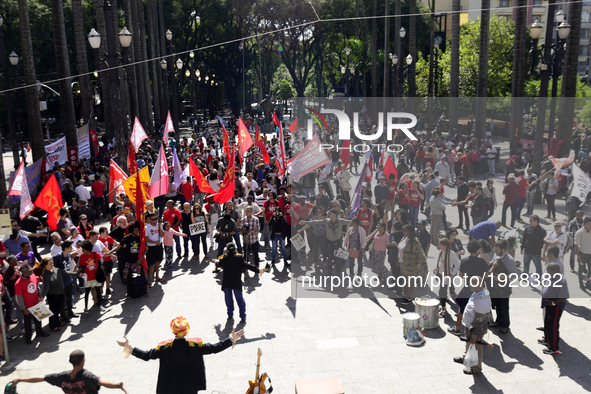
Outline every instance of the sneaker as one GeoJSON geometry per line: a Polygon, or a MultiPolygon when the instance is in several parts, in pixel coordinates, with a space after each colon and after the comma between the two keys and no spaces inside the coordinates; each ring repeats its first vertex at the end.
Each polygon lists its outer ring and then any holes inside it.
{"type": "Polygon", "coordinates": [[[460,335],[460,331],[458,330],[454,327],[448,327],[447,331],[452,334],[458,336],[460,335]]]}
{"type": "Polygon", "coordinates": [[[106,307],[105,309],[102,305],[100,306],[99,307],[99,311],[101,312],[105,312],[106,311],[106,307]]]}
{"type": "Polygon", "coordinates": [[[538,338],[537,343],[545,346],[547,347],[550,345],[543,339],[539,339],[538,338]]]}
{"type": "Polygon", "coordinates": [[[88,308],[85,307],[84,312],[83,310],[83,314],[88,314],[89,313],[88,308]]]}
{"type": "Polygon", "coordinates": [[[503,328],[499,330],[499,333],[502,334],[506,334],[511,331],[510,328],[503,328]]]}
{"type": "Polygon", "coordinates": [[[543,352],[544,354],[553,355],[563,355],[561,354],[563,353],[558,350],[552,350],[548,348],[546,349],[544,349],[543,352]]]}

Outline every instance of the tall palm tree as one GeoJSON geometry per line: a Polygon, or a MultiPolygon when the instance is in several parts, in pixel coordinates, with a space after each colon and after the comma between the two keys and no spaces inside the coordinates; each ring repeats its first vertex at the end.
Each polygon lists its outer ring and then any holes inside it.
{"type": "Polygon", "coordinates": [[[44,145],[44,140],[41,123],[41,116],[39,102],[39,93],[36,86],[37,80],[35,68],[33,51],[27,0],[18,0],[19,12],[19,22],[22,53],[22,61],[24,69],[24,76],[26,87],[26,102],[28,118],[29,131],[33,160],[36,161],[42,158],[45,154],[44,145]]]}
{"type": "MultiPolygon", "coordinates": [[[[159,91],[161,87],[161,69],[159,61],[155,60],[150,62],[150,67],[152,75],[152,93],[155,119],[154,119],[156,127],[158,127],[166,121],[160,117],[162,116],[160,105],[160,93],[159,91]]],[[[152,0],[147,2],[147,9],[148,31],[150,39],[150,58],[154,59],[159,56],[159,43],[157,25],[157,12],[156,1],[152,0]]]]}
{"type": "Polygon", "coordinates": [[[57,75],[60,80],[59,85],[60,97],[61,121],[68,146],[77,146],[77,129],[72,87],[71,86],[71,75],[67,42],[65,28],[65,23],[63,11],[63,4],[62,0],[51,0],[51,13],[53,36],[56,63],[57,75]]]}
{"type": "Polygon", "coordinates": [[[572,138],[572,126],[574,118],[574,111],[575,107],[574,103],[576,95],[576,85],[578,77],[578,62],[582,4],[580,1],[573,1],[569,2],[568,23],[572,26],[567,40],[563,74],[561,95],[559,124],[558,133],[558,138],[564,140],[559,153],[559,157],[568,157],[571,148],[572,138]]]}
{"type": "Polygon", "coordinates": [[[479,44],[479,62],[477,86],[476,113],[476,138],[483,138],[484,136],[486,125],[486,102],[488,82],[488,67],[489,45],[490,15],[490,0],[482,0],[481,5],[480,31],[479,44]]]}
{"type": "Polygon", "coordinates": [[[514,48],[511,93],[512,99],[510,136],[511,140],[510,149],[511,154],[515,154],[517,150],[517,144],[522,134],[522,126],[524,87],[526,64],[526,38],[527,0],[516,0],[515,21],[514,48]]]}
{"type": "MultiPolygon", "coordinates": [[[[130,106],[130,112],[133,116],[130,120],[130,129],[132,129],[135,116],[138,116],[138,91],[137,87],[138,85],[134,66],[125,67],[127,78],[132,82],[127,84],[128,101],[130,106]]],[[[132,9],[132,0],[125,0],[124,3],[125,23],[132,34],[132,42],[129,49],[129,59],[130,63],[135,63],[135,57],[133,48],[134,44],[133,36],[140,33],[134,30],[134,21],[132,9]]]]}
{"type": "MultiPolygon", "coordinates": [[[[401,40],[400,36],[401,22],[401,0],[395,0],[395,15],[397,16],[394,21],[395,22],[394,33],[394,52],[398,56],[399,60],[399,64],[404,64],[402,63],[405,59],[400,59],[401,55],[400,48],[401,50],[401,40]]],[[[393,86],[394,92],[399,92],[400,87],[399,86],[399,78],[397,73],[393,78],[393,86]]],[[[394,95],[397,96],[397,94],[394,95]]],[[[397,103],[397,101],[394,102],[397,103]]]]}
{"type": "MultiPolygon", "coordinates": [[[[133,23],[132,27],[133,37],[132,36],[134,60],[137,62],[144,59],[142,52],[142,41],[145,41],[145,37],[142,33],[140,26],[144,20],[139,18],[139,8],[143,8],[143,1],[131,0],[132,19],[133,23]]],[[[138,106],[136,115],[142,124],[146,126],[145,122],[147,118],[147,107],[145,91],[145,86],[149,80],[146,80],[143,68],[143,64],[135,64],[135,74],[137,85],[137,100],[138,106]]]]}
{"type": "MultiPolygon", "coordinates": [[[[147,61],[140,64],[142,84],[138,90],[138,95],[143,95],[143,102],[145,106],[144,113],[145,118],[141,122],[146,125],[149,130],[153,132],[154,126],[153,112],[152,110],[150,90],[150,81],[147,61]]],[[[138,18],[137,23],[139,26],[139,32],[142,38],[141,41],[141,50],[142,60],[148,59],[147,52],[147,35],[145,29],[145,17],[143,0],[138,2],[138,18]]]]}
{"type": "MultiPolygon", "coordinates": [[[[104,69],[104,64],[101,64],[101,57],[103,60],[107,52],[106,45],[107,47],[106,33],[105,18],[103,4],[104,6],[104,0],[94,0],[95,6],[96,28],[97,32],[100,34],[101,38],[100,46],[98,50],[98,55],[99,59],[95,59],[95,64],[100,64],[98,68],[100,69],[104,69]]],[[[109,73],[103,71],[98,74],[99,82],[101,86],[101,94],[104,112],[107,115],[113,113],[113,108],[111,104],[111,100],[105,100],[109,85],[109,73]]],[[[111,116],[105,116],[105,128],[106,136],[110,139],[115,138],[116,120],[111,116]]]]}
{"type": "Polygon", "coordinates": [[[92,94],[90,79],[90,75],[84,75],[89,73],[88,61],[86,49],[86,33],[84,30],[84,19],[82,5],[82,0],[72,0],[72,6],[73,22],[75,42],[77,67],[78,74],[84,74],[79,79],[81,102],[81,108],[83,123],[89,122],[90,118],[92,94]]]}
{"type": "MultiPolygon", "coordinates": [[[[409,22],[409,53],[412,57],[413,61],[408,67],[408,96],[412,98],[416,97],[416,61],[418,60],[417,56],[416,43],[417,32],[416,31],[416,21],[417,5],[416,0],[410,0],[409,13],[410,13],[409,22]]],[[[412,104],[415,101],[411,101],[410,109],[412,113],[413,108],[412,104]]],[[[399,59],[399,61],[405,61],[405,59],[399,59]]]]}
{"type": "Polygon", "coordinates": [[[451,40],[450,79],[450,95],[449,130],[451,131],[458,126],[459,90],[459,77],[460,55],[459,47],[460,41],[460,13],[461,9],[460,0],[452,0],[451,40]]]}
{"type": "MultiPolygon", "coordinates": [[[[385,0],[385,7],[384,30],[384,48],[383,71],[383,91],[382,93],[383,97],[389,97],[389,78],[390,60],[388,56],[390,52],[390,20],[389,16],[390,12],[390,0],[385,0]]],[[[386,100],[384,100],[384,112],[386,112],[386,100]]]]}
{"type": "Polygon", "coordinates": [[[377,17],[376,19],[377,13],[377,0],[373,0],[373,14],[374,18],[372,20],[372,68],[371,77],[372,93],[372,97],[377,97],[378,92],[377,71],[377,17]]]}
{"type": "MultiPolygon", "coordinates": [[[[165,56],[166,54],[165,25],[164,24],[164,7],[163,0],[158,0],[158,37],[160,41],[160,56],[165,56]]],[[[161,109],[163,113],[162,119],[165,119],[170,108],[169,101],[170,96],[169,95],[168,80],[164,74],[162,77],[162,82],[161,86],[165,86],[164,87],[161,92],[162,98],[162,102],[161,109]]],[[[259,94],[262,98],[262,90],[259,90],[259,94]]]]}

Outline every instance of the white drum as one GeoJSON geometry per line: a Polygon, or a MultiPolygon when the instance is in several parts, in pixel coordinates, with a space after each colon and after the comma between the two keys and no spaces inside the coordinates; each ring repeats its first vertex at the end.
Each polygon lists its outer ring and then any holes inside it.
{"type": "Polygon", "coordinates": [[[433,299],[428,296],[423,297],[425,298],[415,298],[414,303],[415,307],[415,311],[420,317],[419,326],[424,329],[433,329],[439,327],[439,315],[438,317],[440,301],[437,299],[433,299]]]}
{"type": "Polygon", "coordinates": [[[420,315],[416,313],[412,312],[407,312],[402,315],[403,323],[403,336],[405,339],[409,331],[413,328],[418,329],[419,325],[420,315]]]}

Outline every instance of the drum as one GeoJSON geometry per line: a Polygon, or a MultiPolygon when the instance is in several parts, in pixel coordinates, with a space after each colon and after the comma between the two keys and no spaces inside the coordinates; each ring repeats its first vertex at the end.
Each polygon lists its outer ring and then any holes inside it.
{"type": "Polygon", "coordinates": [[[418,329],[419,325],[420,315],[416,313],[412,312],[407,312],[402,315],[403,323],[403,336],[405,339],[409,331],[413,328],[418,329]]]}
{"type": "Polygon", "coordinates": [[[423,297],[425,298],[415,298],[414,303],[415,307],[415,311],[420,317],[419,326],[424,329],[433,329],[439,327],[439,319],[438,315],[440,302],[438,299],[433,299],[428,296],[423,297]]]}

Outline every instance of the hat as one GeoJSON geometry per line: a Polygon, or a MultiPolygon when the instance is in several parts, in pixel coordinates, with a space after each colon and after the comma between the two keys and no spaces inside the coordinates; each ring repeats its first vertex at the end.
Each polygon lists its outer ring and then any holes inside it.
{"type": "Polygon", "coordinates": [[[190,327],[188,322],[186,318],[182,316],[179,316],[172,320],[170,324],[171,330],[174,335],[181,338],[187,336],[190,330],[190,327]]]}
{"type": "Polygon", "coordinates": [[[510,179],[515,179],[515,174],[511,173],[510,173],[507,178],[510,179]]]}
{"type": "Polygon", "coordinates": [[[228,251],[233,252],[235,252],[237,248],[236,249],[236,244],[233,242],[229,243],[226,246],[228,250],[228,251]]]}
{"type": "Polygon", "coordinates": [[[421,220],[418,220],[417,224],[419,224],[426,225],[427,223],[428,222],[424,219],[419,219],[421,220]]]}
{"type": "Polygon", "coordinates": [[[71,226],[69,230],[72,231],[77,230],[79,229],[75,226],[71,226]]]}

